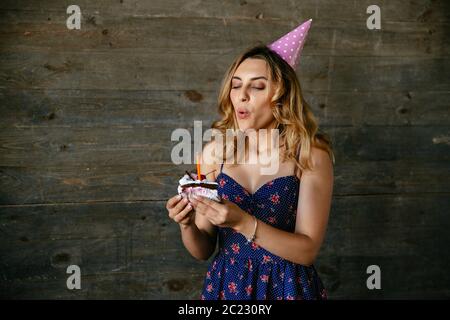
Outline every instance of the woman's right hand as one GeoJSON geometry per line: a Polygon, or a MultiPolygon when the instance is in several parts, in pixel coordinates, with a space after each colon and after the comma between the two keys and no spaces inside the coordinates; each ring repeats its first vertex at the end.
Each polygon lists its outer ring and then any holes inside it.
{"type": "Polygon", "coordinates": [[[176,195],[168,200],[166,205],[166,209],[168,210],[170,218],[182,226],[188,226],[194,223],[194,211],[192,206],[186,198],[182,198],[180,195],[176,195]]]}

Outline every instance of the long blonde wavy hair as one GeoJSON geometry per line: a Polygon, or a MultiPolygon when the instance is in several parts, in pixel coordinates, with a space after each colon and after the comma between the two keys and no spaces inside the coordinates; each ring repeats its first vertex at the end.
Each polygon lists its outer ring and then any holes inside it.
{"type": "MultiPolygon", "coordinates": [[[[236,70],[243,61],[248,58],[265,60],[269,68],[271,78],[276,87],[275,93],[271,99],[271,109],[279,131],[279,146],[286,146],[280,157],[282,161],[293,160],[296,164],[296,173],[312,168],[311,149],[314,146],[324,150],[328,153],[334,164],[335,160],[331,141],[328,135],[319,131],[318,123],[311,111],[310,107],[303,97],[300,84],[294,69],[277,54],[263,44],[258,44],[246,50],[236,58],[226,72],[221,85],[218,98],[218,111],[222,118],[212,124],[211,128],[225,137],[227,129],[238,130],[238,125],[230,95],[232,78],[236,70]]],[[[227,146],[224,145],[223,160],[225,160],[227,146]]],[[[231,149],[236,151],[236,144],[231,149]]]]}

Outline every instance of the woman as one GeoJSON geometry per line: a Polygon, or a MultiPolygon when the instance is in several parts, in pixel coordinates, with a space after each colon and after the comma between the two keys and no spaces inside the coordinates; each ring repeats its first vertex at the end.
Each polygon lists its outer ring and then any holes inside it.
{"type": "MultiPolygon", "coordinates": [[[[211,172],[207,178],[218,182],[223,203],[218,203],[201,197],[190,201],[182,200],[177,196],[169,199],[167,206],[169,217],[179,224],[183,243],[192,256],[200,260],[208,260],[215,251],[217,237],[219,250],[210,265],[205,278],[201,299],[271,299],[327,299],[327,293],[313,265],[325,235],[331,203],[333,184],[333,167],[334,157],[327,136],[317,133],[318,127],[309,107],[302,97],[300,85],[294,70],[280,55],[262,44],[248,50],[236,59],[227,72],[223,82],[219,98],[219,110],[223,118],[211,126],[225,135],[225,129],[239,129],[242,133],[248,130],[279,129],[280,163],[277,173],[269,177],[261,174],[261,164],[221,164],[215,157],[211,158],[216,142],[209,142],[203,150],[201,172],[211,172]]],[[[252,155],[249,147],[245,152],[245,160],[252,155]]],[[[258,141],[257,153],[262,151],[262,141],[258,141]]]]}

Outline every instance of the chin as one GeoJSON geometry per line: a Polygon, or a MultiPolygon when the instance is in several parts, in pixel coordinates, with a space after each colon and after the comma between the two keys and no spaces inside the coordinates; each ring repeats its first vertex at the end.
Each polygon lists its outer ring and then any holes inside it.
{"type": "Polygon", "coordinates": [[[253,126],[249,125],[241,125],[240,123],[239,128],[239,130],[244,131],[244,132],[248,130],[255,130],[257,129],[253,126]]]}

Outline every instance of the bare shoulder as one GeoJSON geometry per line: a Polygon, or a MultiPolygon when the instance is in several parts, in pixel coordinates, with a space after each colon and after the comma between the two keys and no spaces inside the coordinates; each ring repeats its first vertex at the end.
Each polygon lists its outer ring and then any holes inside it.
{"type": "MultiPolygon", "coordinates": [[[[304,170],[296,175],[300,179],[305,175],[315,175],[319,174],[328,176],[333,175],[333,163],[329,154],[326,150],[320,148],[312,145],[311,150],[311,160],[312,168],[308,170],[304,170]]],[[[300,162],[300,155],[298,159],[300,162]]]]}
{"type": "Polygon", "coordinates": [[[325,167],[332,167],[332,161],[329,154],[326,150],[316,147],[312,147],[311,150],[311,156],[312,160],[313,168],[318,167],[320,168],[325,167]]]}
{"type": "Polygon", "coordinates": [[[312,166],[311,170],[305,170],[302,174],[314,175],[318,175],[327,177],[332,178],[333,174],[333,165],[332,160],[329,154],[326,150],[313,146],[311,149],[311,160],[312,166]]]}
{"type": "Polygon", "coordinates": [[[203,172],[207,175],[207,179],[211,181],[215,181],[218,173],[218,168],[219,170],[220,166],[218,159],[215,156],[215,150],[216,144],[214,140],[213,140],[209,142],[203,147],[202,156],[202,164],[201,162],[202,172],[203,172]]]}

